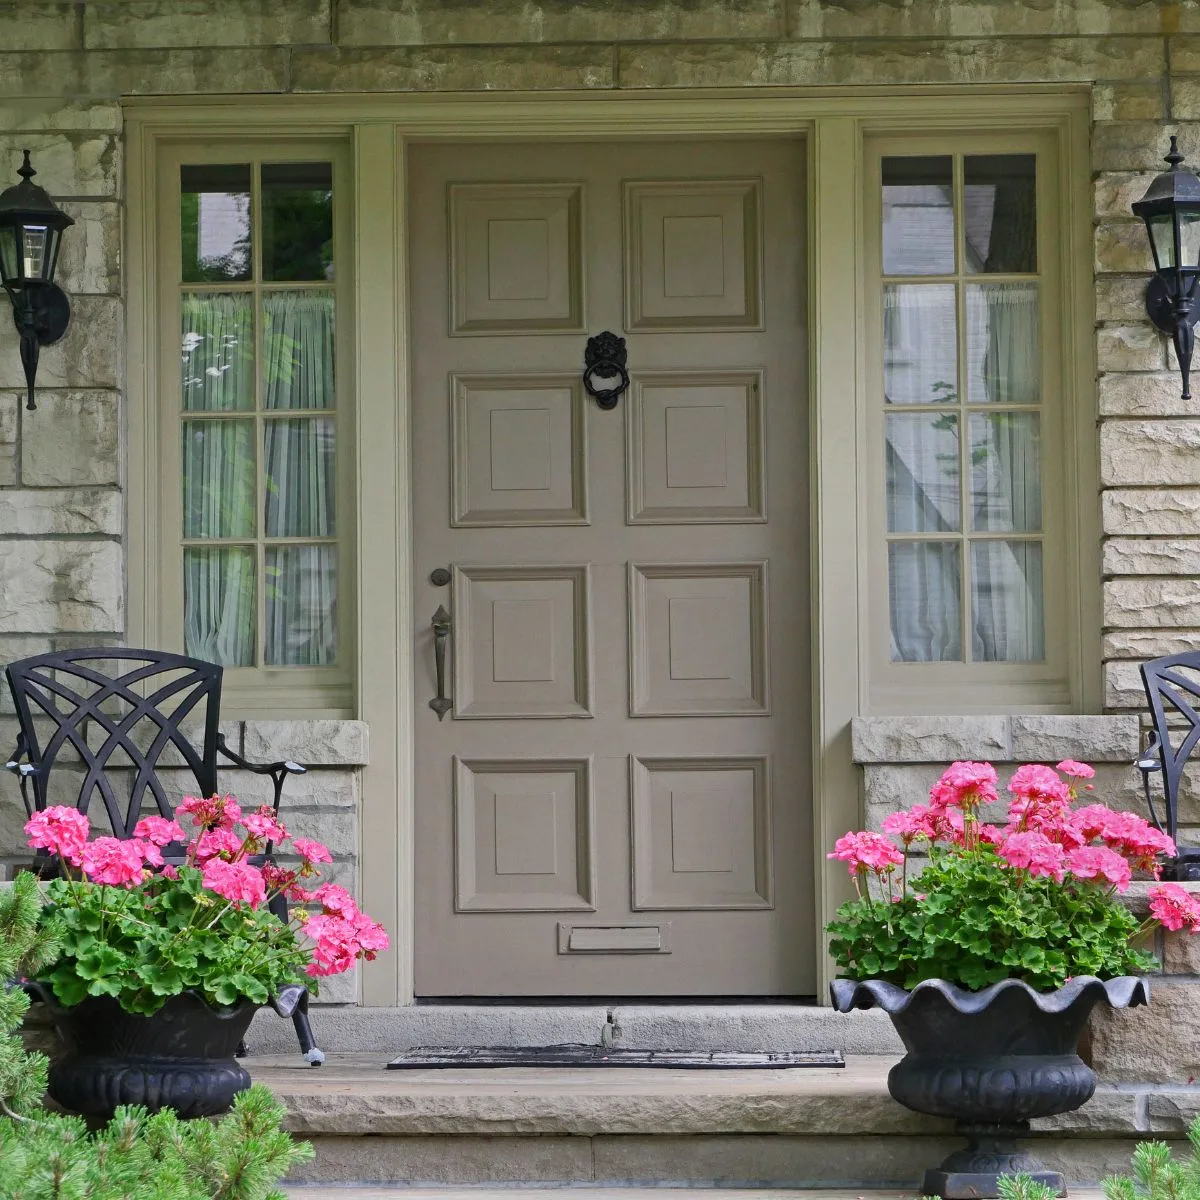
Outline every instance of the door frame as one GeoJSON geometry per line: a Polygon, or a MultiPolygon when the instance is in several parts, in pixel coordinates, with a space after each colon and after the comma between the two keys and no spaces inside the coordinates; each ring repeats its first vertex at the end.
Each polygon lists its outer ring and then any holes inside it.
{"type": "MultiPolygon", "coordinates": [[[[825,860],[825,846],[861,819],[860,781],[850,753],[850,720],[866,709],[863,637],[866,619],[861,543],[866,524],[866,499],[859,464],[865,443],[864,348],[853,332],[861,327],[863,136],[868,133],[1029,127],[1057,129],[1063,162],[1063,228],[1073,232],[1064,251],[1065,311],[1091,312],[1089,90],[1088,86],[678,90],[643,92],[231,96],[125,99],[127,300],[129,637],[152,637],[157,621],[152,570],[157,555],[154,366],[159,351],[156,326],[154,204],[158,144],[170,138],[340,136],[350,140],[353,159],[356,509],[358,630],[391,630],[391,644],[357,645],[356,715],[371,726],[371,762],[363,771],[359,859],[361,902],[390,929],[392,950],[361,971],[360,1003],[373,1006],[404,1005],[413,1001],[414,740],[411,488],[404,467],[411,455],[408,345],[406,145],[412,141],[554,140],[787,136],[802,139],[806,151],[807,303],[809,341],[813,863],[816,919],[823,925],[850,891],[845,871],[825,860]]],[[[1089,711],[1099,696],[1098,655],[1073,654],[1074,711],[1089,711]]],[[[1065,352],[1067,393],[1092,374],[1092,346],[1072,331],[1065,352]]],[[[1090,406],[1064,395],[1066,445],[1085,446],[1090,406]]],[[[817,968],[819,999],[832,972],[824,955],[817,968]]]]}

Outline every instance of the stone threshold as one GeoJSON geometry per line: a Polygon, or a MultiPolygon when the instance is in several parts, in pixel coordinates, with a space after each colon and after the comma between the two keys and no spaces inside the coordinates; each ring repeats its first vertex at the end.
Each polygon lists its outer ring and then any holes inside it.
{"type": "MultiPolygon", "coordinates": [[[[621,1135],[685,1137],[742,1134],[817,1136],[952,1135],[953,1122],[910,1112],[887,1094],[886,1078],[895,1056],[850,1056],[844,1068],[721,1070],[668,1070],[653,1068],[499,1068],[390,1071],[378,1056],[334,1053],[323,1068],[309,1068],[298,1055],[249,1057],[244,1061],[255,1081],[267,1084],[288,1107],[288,1128],[301,1137],[545,1135],[588,1137],[621,1135]]],[[[1031,1129],[1038,1136],[1133,1139],[1148,1136],[1181,1137],[1200,1108],[1200,1087],[1125,1086],[1100,1086],[1091,1101],[1077,1112],[1034,1121],[1031,1129]]]]}
{"type": "MultiPolygon", "coordinates": [[[[839,1051],[845,1054],[900,1054],[903,1047],[886,1014],[873,1010],[841,1014],[814,1004],[635,1004],[615,1002],[607,1005],[420,1004],[393,1008],[314,1005],[311,1018],[319,1046],[328,1052],[392,1055],[421,1046],[538,1046],[568,1044],[696,1051],[839,1051]]],[[[266,1009],[257,1014],[247,1039],[252,1054],[288,1054],[295,1045],[291,1024],[266,1009]]]]}
{"type": "MultiPolygon", "coordinates": [[[[862,1189],[735,1189],[713,1188],[590,1188],[570,1187],[570,1200],[752,1200],[861,1200],[862,1189]]],[[[289,1200],[546,1200],[548,1190],[565,1190],[552,1185],[542,1188],[500,1188],[485,1186],[466,1188],[388,1188],[297,1185],[286,1189],[289,1200]]],[[[918,1191],[870,1190],[871,1200],[908,1200],[919,1195],[918,1191]]],[[[1101,1189],[1077,1189],[1070,1193],[1077,1200],[1103,1200],[1101,1189]]]]}

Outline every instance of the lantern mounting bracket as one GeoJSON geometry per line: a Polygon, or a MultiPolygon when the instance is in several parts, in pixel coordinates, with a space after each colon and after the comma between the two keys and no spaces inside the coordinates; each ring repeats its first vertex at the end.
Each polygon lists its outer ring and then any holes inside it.
{"type": "Polygon", "coordinates": [[[20,341],[20,351],[27,387],[27,410],[35,411],[34,387],[41,346],[52,345],[61,339],[68,327],[71,315],[70,302],[65,292],[54,283],[28,284],[17,292],[10,293],[13,303],[13,319],[20,341]]]}

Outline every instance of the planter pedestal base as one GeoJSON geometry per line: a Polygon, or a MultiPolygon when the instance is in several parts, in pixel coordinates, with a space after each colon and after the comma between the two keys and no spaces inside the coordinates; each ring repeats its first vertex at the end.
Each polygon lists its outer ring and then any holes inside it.
{"type": "Polygon", "coordinates": [[[999,1196],[998,1179],[1000,1175],[1026,1174],[1061,1196],[1066,1194],[1065,1179],[1061,1173],[1050,1170],[1032,1154],[1016,1146],[1015,1139],[1028,1136],[1028,1123],[1005,1126],[983,1126],[960,1123],[956,1131],[967,1140],[967,1146],[950,1154],[939,1167],[925,1170],[921,1192],[927,1196],[938,1196],[948,1200],[988,1200],[999,1196]]]}

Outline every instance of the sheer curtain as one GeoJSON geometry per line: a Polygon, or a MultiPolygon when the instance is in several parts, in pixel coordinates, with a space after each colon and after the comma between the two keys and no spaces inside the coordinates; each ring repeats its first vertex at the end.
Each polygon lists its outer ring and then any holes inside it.
{"type": "MultiPolygon", "coordinates": [[[[334,403],[334,297],[327,291],[269,293],[264,300],[264,377],[266,420],[264,447],[265,501],[265,530],[267,537],[332,538],[335,534],[335,432],[333,419],[323,416],[286,417],[270,415],[283,410],[331,410],[334,403]]],[[[269,665],[325,666],[336,661],[336,548],[329,544],[269,546],[266,553],[265,661],[269,665]]]]}
{"type": "Polygon", "coordinates": [[[246,413],[246,418],[188,419],[184,427],[184,535],[190,539],[245,539],[246,545],[188,546],[184,554],[185,642],[188,653],[232,666],[254,666],[256,659],[257,586],[264,588],[264,662],[268,665],[326,665],[336,659],[336,549],[329,543],[264,545],[261,580],[257,569],[259,537],[321,539],[335,536],[333,298],[331,292],[268,292],[263,299],[263,409],[261,413],[264,495],[258,495],[253,346],[250,294],[195,294],[184,298],[182,327],[184,408],[187,413],[246,413]]]}
{"type": "Polygon", "coordinates": [[[968,436],[969,533],[1013,533],[1014,539],[970,540],[971,597],[962,596],[962,552],[957,541],[892,542],[889,552],[891,603],[891,656],[894,661],[962,660],[962,603],[970,603],[971,656],[978,661],[1037,661],[1045,657],[1041,544],[1022,536],[1041,532],[1040,421],[1037,412],[987,411],[989,405],[1036,405],[1040,399],[1038,287],[1032,284],[970,284],[967,296],[967,399],[974,407],[965,415],[941,383],[957,374],[945,365],[945,322],[935,317],[940,306],[931,286],[892,287],[885,298],[885,388],[891,410],[886,421],[889,533],[945,533],[963,530],[959,514],[959,437],[968,436]],[[903,404],[948,401],[946,413],[903,413],[903,404]]]}

